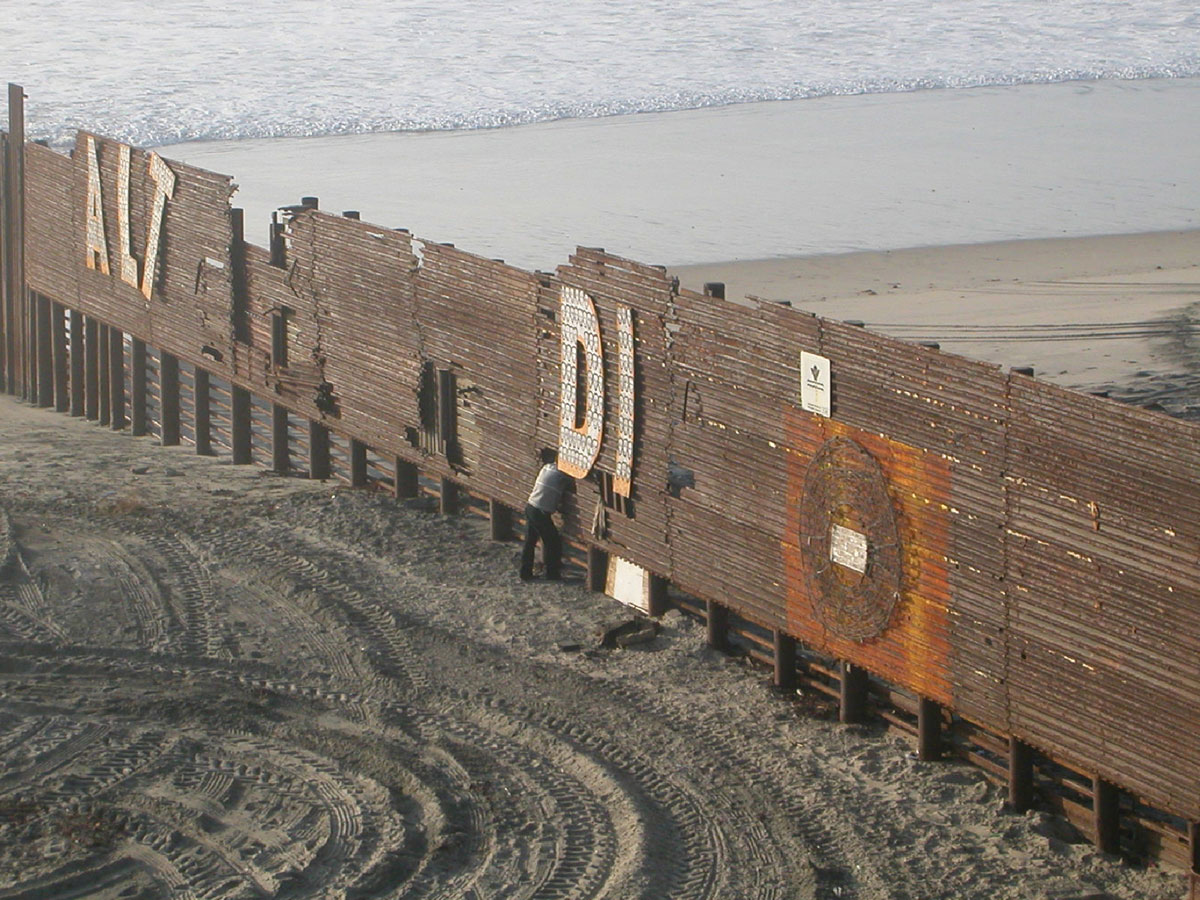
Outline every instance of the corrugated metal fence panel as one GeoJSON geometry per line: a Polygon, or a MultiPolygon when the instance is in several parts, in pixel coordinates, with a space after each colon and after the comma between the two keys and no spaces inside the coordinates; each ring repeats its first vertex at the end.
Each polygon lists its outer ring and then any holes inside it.
{"type": "MultiPolygon", "coordinates": [[[[174,177],[173,192],[162,215],[151,299],[145,298],[139,287],[122,279],[119,205],[126,197],[117,187],[121,144],[81,132],[77,137],[71,178],[72,228],[62,236],[76,259],[77,295],[67,300],[84,312],[158,346],[174,348],[177,355],[199,359],[205,347],[213,348],[222,361],[209,360],[216,371],[228,372],[232,357],[230,315],[231,305],[230,212],[231,178],[175,162],[166,163],[174,177]],[[96,154],[109,273],[104,273],[98,259],[94,268],[87,268],[87,207],[89,192],[89,138],[96,154]]],[[[151,176],[151,152],[131,149],[128,185],[128,240],[138,273],[134,280],[141,282],[152,228],[156,182],[151,176]]]]}
{"type": "Polygon", "coordinates": [[[34,291],[71,305],[75,304],[78,290],[77,271],[84,259],[84,246],[74,239],[76,232],[74,219],[77,207],[72,190],[72,162],[70,158],[40,145],[28,143],[26,147],[26,235],[27,249],[25,264],[27,282],[34,291]]]}
{"type": "MultiPolygon", "coordinates": [[[[661,575],[670,573],[664,493],[667,476],[667,449],[671,425],[672,382],[667,357],[665,323],[673,302],[673,285],[662,270],[581,246],[557,272],[560,284],[585,291],[594,303],[600,327],[606,381],[605,398],[605,435],[594,471],[611,477],[615,471],[619,366],[617,312],[619,305],[631,308],[634,314],[635,354],[635,433],[632,486],[633,517],[614,509],[607,513],[608,533],[601,546],[661,575]]],[[[549,373],[558,367],[560,357],[557,297],[552,308],[541,310],[552,338],[538,344],[547,377],[543,387],[550,388],[549,373]],[[556,313],[551,323],[548,313],[556,313]]],[[[577,484],[576,500],[579,531],[589,533],[601,495],[597,482],[591,478],[577,484]]],[[[541,395],[540,422],[553,428],[551,446],[557,446],[558,416],[558,390],[541,395]]],[[[551,298],[543,291],[542,300],[551,298]]]]}
{"type": "MultiPolygon", "coordinates": [[[[167,160],[176,180],[174,195],[167,204],[162,223],[163,237],[156,291],[150,302],[154,333],[147,339],[158,345],[181,342],[190,352],[203,354],[205,345],[225,354],[220,369],[232,376],[236,349],[231,346],[233,262],[231,256],[232,231],[230,201],[234,188],[230,177],[167,160]]],[[[152,185],[143,175],[139,189],[144,192],[148,210],[152,185]]],[[[133,171],[145,170],[145,164],[134,151],[133,171]]],[[[133,208],[138,208],[138,190],[133,191],[133,208]]],[[[135,238],[135,247],[145,242],[135,238]]]]}
{"type": "Polygon", "coordinates": [[[790,528],[789,457],[797,452],[788,427],[798,402],[799,366],[798,346],[816,333],[816,319],[783,307],[720,299],[682,290],[674,303],[677,322],[671,349],[677,412],[669,457],[692,474],[693,484],[669,500],[673,580],[697,595],[718,599],[740,614],[772,628],[787,630],[785,563],[780,548],[790,528]]]}
{"type": "Polygon", "coordinates": [[[1013,730],[1033,744],[1098,773],[1160,807],[1193,820],[1200,819],[1200,535],[1200,448],[1196,426],[1014,375],[1011,388],[1008,575],[1012,615],[1010,682],[1013,730]]]}
{"type": "Polygon", "coordinates": [[[341,217],[312,212],[297,217],[290,224],[289,283],[294,299],[287,324],[292,328],[288,362],[315,361],[318,369],[311,374],[331,384],[338,411],[325,424],[395,455],[408,446],[405,442],[405,428],[418,424],[416,397],[420,365],[416,333],[414,272],[416,265],[409,235],[341,217]]]}
{"type": "MultiPolygon", "coordinates": [[[[78,248],[80,262],[92,255],[93,266],[77,267],[79,307],[87,314],[147,340],[151,340],[150,310],[138,287],[122,281],[120,253],[117,178],[119,144],[80,132],[77,137],[73,155],[72,190],[74,214],[69,242],[78,248]],[[98,168],[104,236],[107,253],[103,255],[88,251],[89,139],[94,149],[98,168]]],[[[139,281],[146,237],[145,192],[139,180],[132,177],[133,164],[131,159],[129,230],[131,245],[134,234],[140,235],[141,252],[136,254],[139,281]],[[134,201],[135,181],[139,182],[136,192],[139,202],[134,201]]]]}
{"type": "MultiPolygon", "coordinates": [[[[953,686],[953,706],[965,716],[1002,729],[1007,719],[1004,677],[1006,635],[1003,552],[1005,503],[1003,487],[1006,379],[996,367],[875,334],[850,324],[821,320],[820,349],[831,360],[834,384],[834,420],[888,438],[892,454],[881,459],[908,535],[904,539],[915,606],[909,608],[930,630],[927,640],[931,660],[936,660],[944,641],[949,642],[948,680],[953,686]]],[[[919,657],[912,657],[916,683],[921,680],[919,657]]],[[[915,689],[919,684],[899,681],[915,689]]]]}
{"type": "Polygon", "coordinates": [[[245,248],[245,271],[248,299],[245,317],[248,345],[239,348],[238,372],[249,384],[251,389],[269,394],[273,401],[311,420],[322,420],[322,413],[314,403],[318,385],[324,378],[319,325],[311,283],[299,279],[299,265],[293,270],[271,264],[269,251],[250,245],[245,248]],[[276,317],[285,308],[290,311],[285,321],[287,346],[286,365],[277,365],[272,358],[272,343],[276,317]]]}
{"type": "Polygon", "coordinates": [[[535,443],[538,380],[535,333],[540,280],[533,274],[444,245],[424,241],[417,281],[415,356],[456,373],[460,460],[452,474],[475,490],[521,509],[539,466],[535,443]]]}

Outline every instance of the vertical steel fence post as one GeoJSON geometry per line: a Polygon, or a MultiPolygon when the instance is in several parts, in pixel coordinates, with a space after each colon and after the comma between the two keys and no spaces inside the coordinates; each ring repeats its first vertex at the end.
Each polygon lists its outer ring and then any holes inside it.
{"type": "Polygon", "coordinates": [[[21,291],[24,320],[23,330],[25,350],[24,395],[27,402],[33,405],[39,405],[39,372],[38,361],[39,338],[38,329],[39,309],[37,299],[25,288],[21,291]]]}
{"type": "Polygon", "coordinates": [[[869,684],[867,670],[843,660],[839,661],[840,687],[839,721],[845,724],[861,723],[866,717],[869,684]]]}
{"type": "Polygon", "coordinates": [[[589,545],[587,559],[587,581],[589,590],[603,594],[606,588],[608,564],[608,553],[600,547],[589,545]]]}
{"type": "Polygon", "coordinates": [[[130,373],[130,391],[131,407],[130,426],[132,435],[141,436],[146,434],[147,426],[147,382],[146,369],[147,351],[145,342],[133,337],[131,344],[130,373]]]}
{"type": "Polygon", "coordinates": [[[936,702],[929,698],[921,696],[918,702],[918,758],[923,761],[933,761],[941,759],[942,753],[942,707],[936,702]]]}
{"type": "Polygon", "coordinates": [[[24,271],[25,215],[25,193],[24,160],[25,140],[24,91],[20,85],[8,83],[8,107],[9,121],[5,173],[5,215],[6,221],[5,274],[10,317],[9,345],[11,352],[7,361],[9,369],[9,392],[29,398],[32,385],[28,363],[32,349],[28,335],[29,313],[24,271]]]}
{"type": "Polygon", "coordinates": [[[1015,812],[1023,813],[1033,806],[1033,755],[1031,747],[1016,737],[1009,736],[1009,759],[1008,802],[1015,812]]]}
{"type": "Polygon", "coordinates": [[[251,395],[246,389],[231,385],[231,435],[233,464],[246,465],[252,463],[252,406],[251,395]]]}
{"type": "Polygon", "coordinates": [[[110,330],[109,326],[101,322],[99,326],[98,355],[99,390],[99,401],[98,420],[99,424],[106,426],[111,423],[111,349],[110,330]]]}
{"type": "Polygon", "coordinates": [[[35,304],[37,313],[36,322],[37,348],[37,379],[38,407],[52,407],[55,401],[52,308],[52,304],[48,297],[31,294],[31,300],[35,304]]]}
{"type": "Polygon", "coordinates": [[[278,404],[272,404],[272,460],[273,470],[279,474],[286,475],[290,469],[289,416],[287,408],[278,404]]]}
{"type": "Polygon", "coordinates": [[[69,325],[70,345],[69,352],[70,374],[70,415],[77,417],[85,416],[85,387],[86,345],[84,315],[78,310],[72,308],[69,312],[69,325]]]}
{"type": "Polygon", "coordinates": [[[68,352],[66,322],[66,310],[60,303],[52,302],[50,306],[51,314],[51,333],[53,372],[54,406],[57,412],[66,412],[70,410],[68,352]]]}
{"type": "Polygon", "coordinates": [[[319,422],[309,421],[309,478],[316,480],[325,480],[329,478],[331,473],[330,456],[330,434],[328,428],[319,422]]]}
{"type": "Polygon", "coordinates": [[[124,350],[124,332],[118,328],[109,327],[109,363],[110,367],[109,386],[110,393],[111,427],[114,431],[126,428],[126,404],[124,350]]]}
{"type": "Polygon", "coordinates": [[[350,439],[350,479],[352,487],[360,488],[367,486],[367,444],[356,439],[350,439]]]}
{"type": "Polygon", "coordinates": [[[449,479],[444,477],[440,479],[439,504],[439,511],[444,515],[452,515],[457,511],[458,505],[458,487],[456,483],[449,479]]]}
{"type": "Polygon", "coordinates": [[[727,651],[729,647],[728,634],[728,610],[720,604],[712,600],[706,600],[706,629],[708,646],[718,651],[727,651]]]}
{"type": "Polygon", "coordinates": [[[512,510],[507,506],[495,499],[489,499],[489,512],[490,538],[494,541],[508,541],[513,537],[512,510]]]}
{"type": "Polygon", "coordinates": [[[662,616],[669,608],[668,588],[670,583],[667,578],[652,574],[649,578],[648,614],[653,617],[662,616]]]}
{"type": "Polygon", "coordinates": [[[208,371],[197,367],[194,371],[194,396],[193,400],[195,448],[197,455],[212,455],[211,432],[211,409],[210,376],[208,371]]]}
{"type": "Polygon", "coordinates": [[[776,629],[773,634],[774,652],[774,685],[778,690],[791,691],[795,689],[797,681],[796,650],[797,646],[795,639],[780,630],[776,629]]]}
{"type": "Polygon", "coordinates": [[[1104,853],[1117,854],[1120,849],[1120,792],[1115,785],[1097,775],[1093,779],[1093,817],[1096,835],[1096,847],[1104,853]]]}
{"type": "Polygon", "coordinates": [[[416,465],[396,456],[394,467],[394,491],[396,499],[407,499],[416,497],[419,490],[419,471],[416,465]]]}
{"type": "Polygon", "coordinates": [[[162,446],[177,446],[181,439],[180,377],[179,362],[177,357],[165,351],[160,351],[159,372],[161,416],[161,432],[160,439],[162,446]]]}
{"type": "Polygon", "coordinates": [[[94,421],[99,421],[101,369],[101,339],[99,323],[88,315],[85,319],[85,417],[94,421]]]}

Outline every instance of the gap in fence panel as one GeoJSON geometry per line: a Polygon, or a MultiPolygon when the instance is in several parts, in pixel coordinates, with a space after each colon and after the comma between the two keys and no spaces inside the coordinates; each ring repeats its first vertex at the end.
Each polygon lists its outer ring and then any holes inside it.
{"type": "Polygon", "coordinates": [[[158,349],[147,344],[145,373],[146,383],[145,399],[146,433],[151,436],[161,439],[162,431],[161,379],[160,368],[161,353],[158,349]]]}
{"type": "Polygon", "coordinates": [[[1065,818],[1085,840],[1094,843],[1096,838],[1092,807],[1092,785],[1089,777],[1081,774],[1039,752],[1034,753],[1034,785],[1036,794],[1047,808],[1065,818]]]}
{"type": "Polygon", "coordinates": [[[289,464],[293,473],[311,478],[310,463],[310,421],[305,417],[289,412],[288,417],[288,438],[289,464]]]}
{"type": "Polygon", "coordinates": [[[483,497],[460,487],[459,496],[459,506],[460,512],[479,517],[490,518],[490,503],[489,498],[483,497]]]}
{"type": "Polygon", "coordinates": [[[394,464],[369,446],[366,455],[366,469],[367,487],[372,490],[391,491],[394,487],[394,464]]]}
{"type": "Polygon", "coordinates": [[[745,656],[763,665],[774,666],[773,637],[769,630],[741,617],[731,609],[728,614],[728,645],[731,653],[745,656]]]}
{"type": "Polygon", "coordinates": [[[953,716],[944,738],[945,746],[950,754],[979,768],[992,783],[1001,786],[1007,786],[1010,760],[1008,737],[957,716],[953,716]]]}
{"type": "Polygon", "coordinates": [[[351,479],[350,450],[350,439],[336,432],[330,431],[330,473],[332,478],[349,483],[351,479]]]}
{"type": "Polygon", "coordinates": [[[889,731],[905,739],[916,739],[919,731],[917,709],[918,702],[916,698],[873,676],[869,676],[868,681],[869,712],[885,722],[889,731]]]}
{"type": "Polygon", "coordinates": [[[805,647],[801,652],[801,656],[804,661],[804,673],[799,680],[806,687],[835,700],[840,699],[840,674],[838,670],[838,661],[805,647]]]}
{"type": "MultiPolygon", "coordinates": [[[[588,545],[580,541],[572,540],[564,534],[563,539],[563,548],[562,567],[564,572],[580,574],[585,578],[588,566],[588,545]]],[[[526,523],[523,515],[518,517],[520,524],[520,529],[517,533],[523,536],[526,523]]]]}
{"type": "Polygon", "coordinates": [[[194,447],[196,442],[195,427],[195,367],[190,363],[180,359],[179,366],[180,422],[180,435],[181,441],[194,447]]]}
{"type": "Polygon", "coordinates": [[[255,394],[251,394],[251,462],[271,468],[273,464],[273,403],[255,394]]]}
{"type": "Polygon", "coordinates": [[[423,496],[427,497],[436,498],[440,496],[440,481],[427,476],[421,471],[418,476],[418,493],[423,496]]]}
{"type": "Polygon", "coordinates": [[[209,395],[211,439],[212,448],[215,455],[232,455],[233,445],[232,422],[232,390],[229,382],[210,373],[209,395]]]}
{"type": "Polygon", "coordinates": [[[1188,840],[1188,824],[1184,819],[1164,812],[1132,796],[1123,794],[1121,811],[1122,823],[1122,851],[1124,855],[1144,863],[1156,860],[1185,869],[1191,867],[1191,850],[1188,840]]]}

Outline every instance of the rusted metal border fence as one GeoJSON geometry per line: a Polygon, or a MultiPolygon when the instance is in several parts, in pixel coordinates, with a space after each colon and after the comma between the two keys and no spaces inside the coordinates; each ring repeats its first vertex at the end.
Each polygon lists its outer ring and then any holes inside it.
{"type": "MultiPolygon", "coordinates": [[[[312,197],[286,212],[265,250],[245,242],[228,179],[81,133],[71,159],[22,141],[22,92],[10,85],[10,128],[4,143],[2,365],[7,392],[106,425],[293,473],[384,487],[400,499],[431,491],[444,512],[486,506],[496,539],[509,537],[541,447],[560,444],[559,411],[570,398],[559,354],[566,328],[596,329],[591,376],[620,373],[619,386],[599,393],[599,415],[620,435],[617,396],[629,390],[633,473],[629,497],[615,490],[622,442],[606,437],[564,515],[565,528],[586,559],[589,585],[602,589],[610,555],[647,569],[653,607],[672,602],[705,620],[711,646],[741,651],[773,667],[776,686],[828,699],[843,722],[874,714],[915,738],[921,759],[960,754],[1006,784],[1011,805],[1028,809],[1037,789],[1103,849],[1167,861],[1200,873],[1199,665],[1194,649],[1200,636],[1200,428],[1165,418],[770,303],[682,291],[662,270],[582,247],[556,273],[529,273],[397,230],[319,212],[312,197]],[[813,416],[798,403],[801,349],[833,361],[832,417],[813,416]],[[833,526],[857,535],[873,561],[854,577],[828,573],[833,526]],[[564,297],[575,290],[591,304],[590,322],[568,321],[564,297]],[[617,337],[632,331],[630,356],[617,337]]],[[[582,380],[575,406],[590,403],[582,380]]]]}

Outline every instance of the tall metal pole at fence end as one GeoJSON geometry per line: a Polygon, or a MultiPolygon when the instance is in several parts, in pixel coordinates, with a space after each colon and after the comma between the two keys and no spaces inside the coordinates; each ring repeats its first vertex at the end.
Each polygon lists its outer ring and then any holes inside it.
{"type": "Polygon", "coordinates": [[[24,101],[26,96],[21,85],[8,83],[8,137],[3,168],[3,194],[2,224],[3,244],[0,253],[3,263],[3,284],[0,290],[0,329],[3,333],[3,372],[4,388],[10,393],[29,396],[32,378],[36,378],[29,365],[33,348],[29,346],[29,331],[30,313],[25,287],[24,264],[24,144],[25,140],[24,101]]]}

